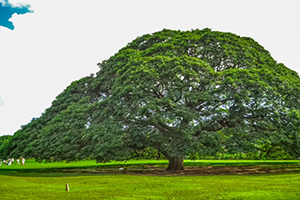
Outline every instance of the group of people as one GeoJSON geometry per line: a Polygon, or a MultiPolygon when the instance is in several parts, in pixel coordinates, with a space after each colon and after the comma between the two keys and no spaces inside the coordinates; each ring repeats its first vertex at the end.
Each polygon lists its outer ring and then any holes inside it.
{"type": "MultiPolygon", "coordinates": [[[[15,162],[14,158],[11,158],[7,160],[0,160],[0,165],[1,167],[2,163],[9,166],[10,165],[14,164],[14,160],[15,162]]],[[[21,165],[25,165],[25,158],[21,158],[19,159],[20,158],[16,159],[17,164],[20,164],[20,159],[21,161],[21,165]]]]}

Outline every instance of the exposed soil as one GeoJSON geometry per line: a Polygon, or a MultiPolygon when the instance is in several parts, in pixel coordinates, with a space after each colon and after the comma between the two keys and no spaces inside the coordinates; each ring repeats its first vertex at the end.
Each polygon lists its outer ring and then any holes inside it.
{"type": "Polygon", "coordinates": [[[229,175],[236,175],[259,174],[281,173],[286,172],[300,172],[300,165],[291,165],[293,166],[281,167],[276,168],[268,166],[250,166],[228,167],[219,167],[207,166],[203,167],[187,166],[184,170],[176,171],[166,171],[166,168],[159,167],[153,166],[148,166],[144,169],[126,168],[102,169],[86,170],[82,170],[84,171],[78,169],[74,170],[64,170],[64,172],[78,173],[82,173],[105,174],[117,174],[140,175],[164,176],[173,175],[229,175]]]}

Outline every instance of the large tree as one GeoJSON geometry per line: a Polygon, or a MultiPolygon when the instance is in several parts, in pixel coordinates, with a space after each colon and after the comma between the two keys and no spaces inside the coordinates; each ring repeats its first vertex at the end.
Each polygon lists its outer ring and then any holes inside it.
{"type": "MultiPolygon", "coordinates": [[[[118,139],[127,153],[131,154],[133,150],[150,146],[160,150],[169,161],[168,170],[183,169],[183,159],[188,154],[214,154],[224,147],[244,152],[249,146],[254,147],[267,140],[277,144],[286,142],[299,141],[298,127],[291,123],[293,114],[299,110],[299,78],[297,74],[283,65],[276,62],[265,49],[252,39],[238,36],[230,33],[214,32],[207,29],[185,32],[165,30],[138,38],[120,51],[110,59],[100,64],[101,69],[97,75],[101,83],[109,82],[109,86],[104,85],[103,90],[105,98],[99,105],[99,109],[92,123],[97,131],[92,131],[94,137],[99,135],[102,129],[106,130],[96,145],[92,143],[95,150],[102,149],[94,156],[99,160],[105,160],[107,148],[105,143],[113,141],[102,141],[103,137],[112,137],[114,142],[118,139]],[[221,145],[222,137],[226,137],[226,143],[221,145]],[[110,126],[121,128],[112,130],[110,126]],[[101,127],[98,131],[97,126],[101,127]]],[[[114,153],[120,151],[118,145],[114,153]]]]}
{"type": "Polygon", "coordinates": [[[48,122],[38,135],[37,144],[38,153],[35,157],[40,160],[76,160],[88,157],[94,158],[99,162],[114,160],[124,160],[140,154],[147,147],[155,148],[169,160],[168,170],[182,170],[185,156],[214,154],[224,150],[246,152],[259,148],[264,142],[276,146],[280,146],[294,155],[299,155],[299,116],[300,82],[297,73],[278,63],[272,58],[269,52],[251,38],[204,29],[184,32],[180,31],[164,30],[137,38],[113,56],[99,64],[100,70],[89,85],[89,93],[97,96],[84,95],[81,101],[74,102],[48,122]]]}

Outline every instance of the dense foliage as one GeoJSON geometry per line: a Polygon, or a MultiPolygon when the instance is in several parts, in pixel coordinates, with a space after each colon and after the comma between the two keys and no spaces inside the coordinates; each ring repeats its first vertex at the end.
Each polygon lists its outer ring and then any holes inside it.
{"type": "Polygon", "coordinates": [[[7,152],[7,149],[11,139],[12,139],[12,136],[10,135],[2,135],[4,136],[0,136],[0,160],[6,157],[4,156],[6,155],[10,152],[7,152]]]}
{"type": "Polygon", "coordinates": [[[7,141],[8,141],[13,137],[10,135],[2,135],[4,136],[0,136],[0,147],[4,145],[7,141]]]}
{"type": "Polygon", "coordinates": [[[300,155],[299,118],[300,80],[297,73],[278,63],[272,58],[269,52],[251,38],[204,29],[205,30],[180,31],[164,30],[137,38],[107,60],[99,63],[100,70],[95,76],[87,77],[75,82],[56,98],[52,105],[41,117],[22,127],[14,136],[9,147],[9,156],[21,156],[33,157],[39,160],[80,160],[88,157],[95,158],[99,162],[114,160],[124,160],[141,155],[150,148],[165,156],[169,161],[169,170],[183,169],[183,160],[186,156],[195,157],[227,152],[232,153],[258,151],[267,151],[266,148],[280,149],[294,158],[300,155]]]}

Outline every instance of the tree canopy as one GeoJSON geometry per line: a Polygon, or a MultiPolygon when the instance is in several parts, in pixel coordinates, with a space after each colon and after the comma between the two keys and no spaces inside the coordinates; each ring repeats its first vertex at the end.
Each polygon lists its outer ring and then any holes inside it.
{"type": "Polygon", "coordinates": [[[12,136],[10,135],[4,135],[0,136],[0,160],[5,158],[6,157],[2,155],[6,155],[8,154],[7,149],[7,147],[9,143],[12,138],[12,136]]]}
{"type": "Polygon", "coordinates": [[[4,145],[5,142],[10,140],[12,137],[11,135],[2,135],[4,136],[0,136],[0,148],[3,144],[4,145]]]}
{"type": "Polygon", "coordinates": [[[164,30],[138,37],[110,58],[98,64],[100,69],[95,76],[86,77],[72,84],[56,98],[52,105],[40,118],[36,119],[16,132],[9,148],[10,156],[29,156],[41,160],[80,160],[86,158],[93,158],[100,162],[129,159],[142,153],[145,149],[150,147],[155,149],[169,160],[168,170],[183,169],[183,161],[186,156],[205,155],[212,155],[225,150],[229,152],[247,152],[259,149],[266,143],[283,148],[294,156],[300,156],[299,118],[300,80],[298,74],[273,59],[269,52],[251,38],[238,36],[234,34],[213,31],[209,29],[186,31],[164,30]]]}

